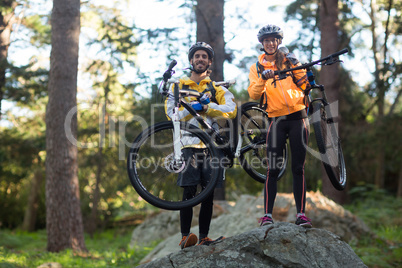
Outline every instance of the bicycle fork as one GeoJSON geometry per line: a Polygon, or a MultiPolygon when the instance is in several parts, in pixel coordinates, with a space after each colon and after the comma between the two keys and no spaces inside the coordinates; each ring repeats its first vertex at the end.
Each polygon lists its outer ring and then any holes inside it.
{"type": "Polygon", "coordinates": [[[173,121],[173,149],[174,149],[172,162],[171,163],[171,170],[176,173],[180,172],[184,169],[185,163],[182,158],[181,153],[181,147],[180,126],[180,122],[178,114],[179,114],[179,109],[177,106],[174,108],[173,121]]]}

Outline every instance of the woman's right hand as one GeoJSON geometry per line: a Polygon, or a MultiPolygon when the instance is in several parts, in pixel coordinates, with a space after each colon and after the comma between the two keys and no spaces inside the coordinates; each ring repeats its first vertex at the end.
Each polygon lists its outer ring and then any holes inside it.
{"type": "Polygon", "coordinates": [[[263,76],[261,77],[265,80],[274,78],[274,72],[271,70],[264,70],[261,75],[263,76]]]}

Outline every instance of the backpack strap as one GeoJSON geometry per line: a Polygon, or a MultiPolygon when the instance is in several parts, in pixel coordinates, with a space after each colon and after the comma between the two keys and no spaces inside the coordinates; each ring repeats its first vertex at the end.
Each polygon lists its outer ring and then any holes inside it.
{"type": "Polygon", "coordinates": [[[216,97],[216,90],[213,84],[213,82],[209,82],[211,83],[208,83],[208,86],[202,93],[210,92],[211,94],[211,101],[217,104],[218,104],[216,97]]]}
{"type": "MultiPolygon", "coordinates": [[[[216,91],[215,87],[214,87],[212,82],[211,82],[207,84],[209,85],[208,86],[202,93],[210,92],[212,96],[210,99],[211,99],[211,101],[217,104],[218,104],[217,100],[216,99],[216,91]]],[[[186,90],[192,90],[197,92],[199,91],[194,90],[189,88],[189,85],[183,84],[181,89],[186,90]]]]}
{"type": "Polygon", "coordinates": [[[261,73],[262,75],[262,73],[265,69],[263,65],[257,61],[256,63],[256,67],[258,76],[259,78],[261,73]]]}

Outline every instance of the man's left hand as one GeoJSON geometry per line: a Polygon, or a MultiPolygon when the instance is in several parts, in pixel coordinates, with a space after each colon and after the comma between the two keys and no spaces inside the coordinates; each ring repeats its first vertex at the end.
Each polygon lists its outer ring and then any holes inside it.
{"type": "Polygon", "coordinates": [[[191,105],[194,110],[198,112],[203,111],[203,106],[200,102],[196,101],[192,101],[194,102],[191,102],[191,105]]]}

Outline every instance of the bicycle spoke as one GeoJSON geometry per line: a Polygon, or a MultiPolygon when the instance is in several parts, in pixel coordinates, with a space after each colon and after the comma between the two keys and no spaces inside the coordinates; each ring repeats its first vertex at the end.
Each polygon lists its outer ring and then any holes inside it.
{"type": "Polygon", "coordinates": [[[181,201],[182,195],[182,190],[176,184],[178,174],[169,170],[169,158],[173,159],[174,152],[173,145],[173,134],[171,130],[165,130],[157,133],[146,139],[138,152],[136,164],[136,170],[143,187],[151,194],[161,199],[173,202],[181,201]],[[161,143],[166,140],[165,144],[161,143]]]}
{"type": "Polygon", "coordinates": [[[205,188],[198,187],[192,199],[183,200],[183,192],[184,188],[178,185],[178,180],[189,166],[191,161],[184,159],[184,149],[189,145],[203,147],[198,149],[202,152],[202,156],[217,157],[217,150],[209,143],[210,137],[199,129],[184,123],[180,123],[180,132],[181,136],[180,141],[180,157],[175,156],[173,137],[173,122],[159,123],[145,131],[137,138],[130,151],[127,165],[130,180],[137,192],[147,201],[153,205],[165,209],[176,210],[195,205],[201,202],[214,188],[218,177],[221,173],[221,169],[217,168],[212,168],[211,174],[209,180],[205,181],[205,188]]]}

